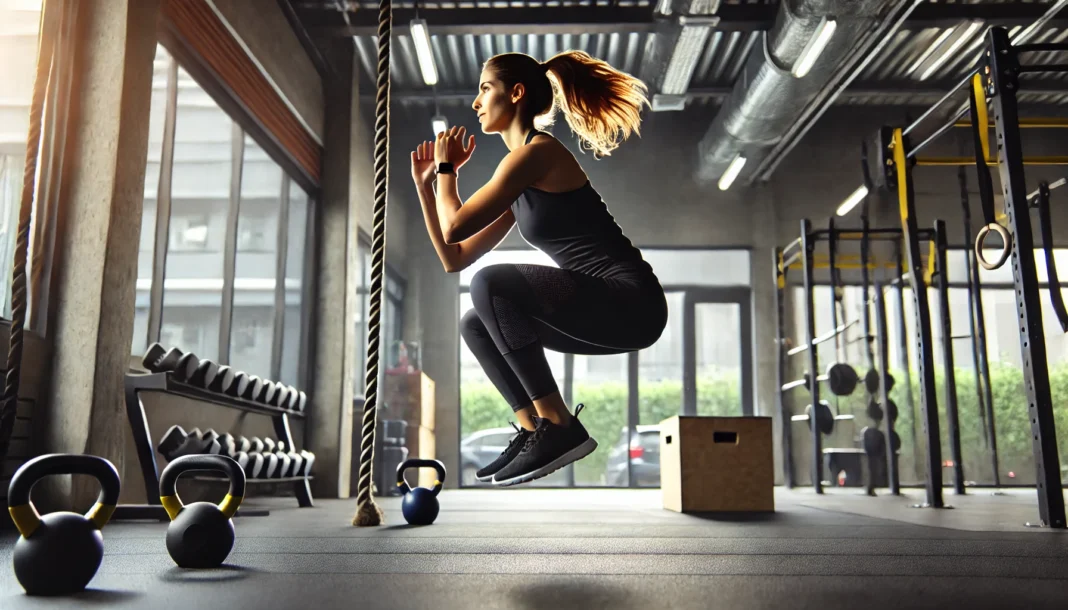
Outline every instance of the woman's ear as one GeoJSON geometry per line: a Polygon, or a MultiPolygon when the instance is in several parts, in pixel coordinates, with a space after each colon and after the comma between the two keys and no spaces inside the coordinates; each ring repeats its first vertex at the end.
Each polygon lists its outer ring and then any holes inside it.
{"type": "Polygon", "coordinates": [[[512,87],[511,100],[513,104],[518,103],[525,95],[525,87],[522,83],[518,83],[512,87]]]}

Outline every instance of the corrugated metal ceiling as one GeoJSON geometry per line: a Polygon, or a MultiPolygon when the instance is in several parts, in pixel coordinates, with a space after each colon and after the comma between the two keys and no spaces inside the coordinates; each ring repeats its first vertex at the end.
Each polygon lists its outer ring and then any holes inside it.
{"type": "MultiPolygon", "coordinates": [[[[637,73],[643,54],[657,35],[651,32],[497,35],[459,34],[435,35],[431,26],[432,44],[439,73],[438,92],[446,94],[439,103],[470,103],[450,94],[469,92],[473,98],[481,65],[495,53],[519,51],[541,60],[568,49],[581,49],[627,72],[637,73]]],[[[921,79],[918,64],[936,41],[952,28],[928,28],[898,31],[890,44],[870,63],[848,93],[839,98],[838,104],[877,105],[926,104],[940,97],[948,83],[958,82],[980,57],[986,27],[978,27],[964,40],[953,57],[921,79]]],[[[690,104],[719,104],[719,93],[730,89],[753,45],[758,44],[763,32],[716,31],[708,38],[689,87],[700,92],[690,104]]],[[[396,35],[391,57],[392,90],[401,104],[433,102],[430,88],[423,84],[410,35],[396,35]],[[413,91],[425,94],[412,98],[404,95],[413,91]]],[[[555,1],[418,2],[419,9],[477,8],[506,10],[516,8],[582,6],[653,6],[651,0],[561,0],[555,1]]],[[[1065,74],[1026,75],[1027,79],[1041,82],[1038,93],[1021,93],[1021,101],[1056,103],[1068,103],[1068,85],[1065,74]]],[[[368,82],[374,82],[376,36],[355,36],[358,57],[368,82]]],[[[1030,42],[1063,42],[1068,39],[1068,30],[1050,27],[1030,42]]],[[[1044,53],[1032,55],[1029,61],[1044,63],[1068,61],[1067,53],[1044,53]]],[[[377,10],[377,2],[351,3],[363,10],[377,10]]],[[[414,8],[414,2],[394,2],[394,8],[414,8]]],[[[726,4],[762,4],[766,2],[730,1],[726,4]]],[[[1003,0],[983,0],[985,5],[1003,0]]],[[[1010,28],[1012,34],[1023,27],[1010,28]]],[[[1035,4],[1051,4],[1046,0],[1035,4]]]]}

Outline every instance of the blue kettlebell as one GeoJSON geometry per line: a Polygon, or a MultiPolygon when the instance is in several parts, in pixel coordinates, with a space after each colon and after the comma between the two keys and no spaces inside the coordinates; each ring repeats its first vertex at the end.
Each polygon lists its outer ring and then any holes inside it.
{"type": "Polygon", "coordinates": [[[439,503],[437,497],[441,490],[446,477],[446,471],[443,463],[437,460],[419,459],[409,459],[400,464],[397,469],[397,485],[403,494],[402,505],[402,514],[408,523],[414,525],[429,525],[433,523],[439,512],[439,503]],[[406,469],[428,467],[436,469],[438,476],[432,489],[421,487],[411,488],[404,479],[404,473],[406,469]]]}

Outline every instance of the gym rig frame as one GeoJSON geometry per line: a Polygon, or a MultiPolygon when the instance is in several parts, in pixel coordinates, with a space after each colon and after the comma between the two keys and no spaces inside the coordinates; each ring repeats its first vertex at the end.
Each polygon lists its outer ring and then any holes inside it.
{"type": "MultiPolygon", "coordinates": [[[[813,405],[819,404],[822,377],[816,377],[816,382],[786,381],[787,357],[807,352],[807,371],[820,371],[816,346],[842,334],[856,322],[843,323],[824,335],[816,337],[814,297],[816,285],[813,272],[816,267],[830,268],[832,275],[831,284],[836,287],[835,241],[860,241],[863,293],[862,340],[868,345],[866,351],[869,370],[878,370],[879,380],[886,380],[889,374],[887,320],[882,282],[875,278],[876,335],[871,334],[870,256],[869,247],[872,241],[916,243],[916,265],[910,264],[911,273],[902,276],[900,255],[896,263],[897,278],[893,283],[909,282],[915,294],[922,294],[921,300],[915,299],[918,353],[928,363],[933,362],[931,323],[926,287],[936,277],[942,303],[940,311],[942,348],[946,370],[947,421],[954,459],[956,493],[964,493],[959,426],[956,414],[956,386],[953,374],[951,322],[948,303],[947,243],[945,221],[936,221],[933,229],[919,229],[914,223],[911,231],[893,228],[869,228],[866,203],[862,230],[836,228],[832,219],[827,230],[813,230],[811,220],[801,220],[801,237],[775,252],[778,365],[777,370],[777,406],[783,421],[783,461],[786,487],[795,487],[791,422],[808,421],[812,439],[812,482],[815,493],[823,494],[822,474],[825,451],[820,427],[809,421],[810,415],[794,415],[786,393],[806,385],[813,405]],[[788,271],[798,265],[802,268],[804,295],[802,299],[805,322],[805,342],[789,350],[785,334],[785,303],[788,271]],[[829,241],[831,253],[830,262],[824,265],[815,260],[814,251],[819,241],[829,241]],[[931,257],[925,274],[919,253],[920,239],[931,242],[931,257]],[[875,359],[869,342],[876,341],[879,357],[875,359]]],[[[943,507],[940,434],[933,367],[921,363],[921,406],[927,445],[927,506],[943,507]]],[[[886,383],[880,382],[877,394],[868,398],[881,404],[886,414],[880,422],[886,451],[885,462],[868,457],[867,494],[874,495],[877,466],[885,465],[888,484],[892,494],[899,495],[898,451],[891,439],[895,438],[894,419],[889,412],[889,391],[886,383]]],[[[911,395],[910,380],[907,375],[903,381],[910,411],[914,411],[911,395]]],[[[904,329],[903,301],[898,329],[904,329]]],[[[836,415],[836,421],[855,416],[836,415]]]]}
{"type": "MultiPolygon", "coordinates": [[[[1020,131],[1021,125],[1032,126],[1036,121],[1021,121],[1017,98],[1022,82],[1018,75],[1028,72],[1068,72],[1068,65],[1022,65],[1021,55],[1037,52],[1068,51],[1068,44],[1013,44],[1005,27],[995,27],[988,30],[986,50],[978,70],[957,89],[968,87],[972,130],[975,142],[975,162],[980,180],[980,191],[986,223],[977,236],[974,252],[979,263],[991,270],[1007,261],[991,264],[984,260],[982,252],[986,235],[993,229],[1003,237],[1003,251],[1012,249],[1007,262],[1011,262],[1017,313],[1019,317],[1023,381],[1028,400],[1041,526],[1062,529],[1066,527],[1064,502],[1041,308],[1041,298],[1034,252],[1035,242],[1029,213],[1032,206],[1040,209],[1044,241],[1053,241],[1048,219],[1048,184],[1042,183],[1036,197],[1028,197],[1024,165],[1062,165],[1068,159],[1047,157],[1024,158],[1020,131]],[[987,163],[998,164],[1004,198],[1004,218],[1009,226],[1002,228],[994,217],[992,189],[987,163]],[[997,142],[997,158],[990,157],[987,104],[992,105],[997,142]]],[[[907,130],[893,130],[894,172],[899,176],[898,182],[906,185],[909,205],[912,199],[911,178],[906,158],[913,158],[922,147],[946,130],[942,129],[914,148],[908,145],[907,132],[916,126],[915,122],[907,130]]],[[[1054,306],[1064,327],[1063,304],[1054,270],[1050,277],[1054,306]]],[[[913,164],[931,164],[917,158],[913,164]]],[[[1048,259],[1052,244],[1046,243],[1048,259]]]]}
{"type": "MultiPolygon", "coordinates": [[[[995,481],[999,485],[997,451],[978,266],[993,270],[1010,261],[1019,320],[1023,378],[1031,427],[1041,527],[1066,529],[1066,519],[1041,308],[1041,298],[1034,252],[1035,243],[1029,212],[1033,207],[1039,210],[1043,244],[1048,261],[1052,260],[1052,231],[1049,224],[1049,184],[1042,182],[1035,193],[1027,195],[1024,165],[1068,165],[1068,157],[1023,157],[1020,127],[1066,127],[1065,120],[1020,120],[1017,96],[1022,84],[1018,75],[1028,72],[1068,72],[1068,65],[1021,65],[1020,56],[1036,52],[1068,51],[1068,44],[1023,44],[1030,27],[1014,45],[1004,27],[992,27],[986,34],[986,52],[977,70],[905,128],[883,127],[877,135],[877,163],[880,193],[897,195],[902,252],[909,268],[890,283],[910,284],[915,312],[920,398],[927,450],[925,507],[942,507],[942,474],[927,285],[936,274],[941,293],[942,341],[946,356],[947,420],[955,468],[954,483],[957,493],[964,493],[952,366],[951,335],[948,312],[944,222],[937,220],[933,234],[918,228],[911,170],[915,166],[976,165],[985,224],[976,237],[975,246],[966,258],[973,348],[980,402],[988,421],[995,481]],[[971,127],[975,146],[975,158],[917,158],[918,152],[955,126],[971,127]],[[956,112],[945,124],[914,146],[908,135],[962,89],[969,92],[969,104],[956,112]],[[1004,195],[1004,215],[995,216],[989,163],[997,163],[1004,195]],[[983,258],[984,240],[991,231],[999,232],[1003,241],[1001,260],[991,264],[983,258]],[[933,237],[933,266],[924,274],[919,241],[933,237]],[[989,156],[987,105],[993,105],[993,124],[997,137],[997,158],[989,156]],[[957,123],[971,108],[971,123],[957,123]]],[[[808,220],[803,220],[801,238],[775,253],[778,316],[779,380],[782,389],[786,354],[783,334],[785,271],[799,258],[804,274],[809,371],[817,371],[812,306],[812,246],[826,232],[812,231],[808,220]]],[[[886,374],[884,300],[878,279],[875,297],[880,347],[880,370],[886,374]]],[[[1051,300],[1063,330],[1068,331],[1068,317],[1060,293],[1055,267],[1050,267],[1051,300]]],[[[785,484],[793,486],[789,425],[783,423],[785,484]]],[[[971,235],[966,181],[960,173],[965,230],[971,235]]],[[[821,441],[817,427],[812,425],[815,473],[819,473],[821,441]]],[[[784,422],[792,420],[780,389],[778,406],[784,422]]],[[[813,404],[819,402],[818,382],[810,388],[813,404]]],[[[891,493],[897,493],[894,471],[890,472],[891,493]]],[[[815,491],[822,494],[819,477],[814,478],[815,491]]],[[[888,230],[871,231],[872,238],[888,230]]]]}

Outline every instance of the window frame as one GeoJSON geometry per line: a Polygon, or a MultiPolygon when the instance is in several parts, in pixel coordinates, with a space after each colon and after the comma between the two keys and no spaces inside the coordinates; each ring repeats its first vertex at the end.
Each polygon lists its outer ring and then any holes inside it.
{"type": "Polygon", "coordinates": [[[297,382],[300,387],[310,387],[310,332],[314,327],[314,302],[317,286],[314,270],[317,253],[313,247],[321,193],[302,176],[290,173],[292,164],[285,159],[279,148],[259,131],[246,131],[243,125],[248,117],[241,117],[218,83],[205,81],[206,72],[193,69],[182,60],[188,53],[176,49],[176,42],[164,39],[159,43],[169,56],[166,103],[164,111],[164,133],[156,200],[157,204],[149,309],[145,345],[159,341],[162,329],[167,257],[172,252],[207,252],[212,250],[175,249],[170,239],[173,208],[171,186],[174,167],[175,135],[179,102],[177,81],[181,67],[218,106],[231,122],[231,182],[226,214],[227,221],[222,270],[223,284],[218,342],[218,364],[229,364],[233,325],[235,266],[238,249],[238,213],[241,201],[241,184],[244,166],[245,137],[252,138],[282,171],[278,230],[275,236],[275,279],[273,293],[274,312],[271,345],[270,370],[254,372],[280,380],[282,369],[282,351],[284,347],[285,279],[288,263],[288,219],[290,212],[290,187],[295,185],[307,194],[307,215],[304,234],[305,244],[301,264],[303,271],[301,283],[300,330],[297,382]]]}

